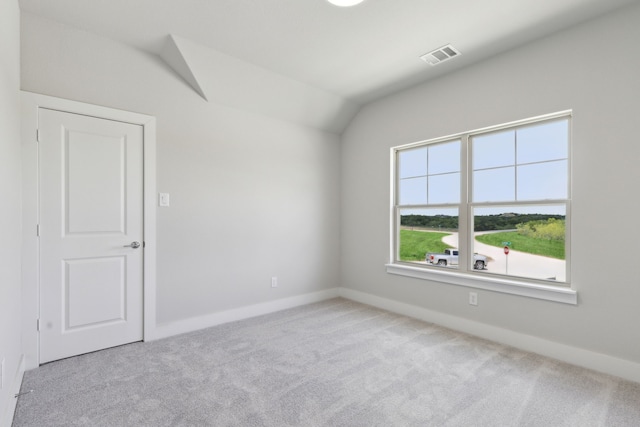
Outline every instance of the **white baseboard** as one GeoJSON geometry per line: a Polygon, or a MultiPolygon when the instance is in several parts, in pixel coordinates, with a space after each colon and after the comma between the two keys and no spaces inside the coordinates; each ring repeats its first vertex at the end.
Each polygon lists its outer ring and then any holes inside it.
{"type": "Polygon", "coordinates": [[[147,341],[164,338],[180,334],[194,331],[226,323],[245,319],[275,312],[303,305],[338,297],[339,296],[338,287],[326,290],[262,303],[225,311],[164,324],[158,324],[150,337],[144,336],[147,341]]]}
{"type": "Polygon", "coordinates": [[[438,312],[347,288],[339,288],[339,295],[344,298],[436,324],[455,330],[545,356],[585,368],[626,379],[635,382],[640,382],[640,364],[600,353],[547,340],[505,329],[438,312]]]}
{"type": "Polygon", "coordinates": [[[18,399],[13,396],[17,395],[20,391],[25,370],[25,356],[22,354],[17,373],[16,372],[12,382],[9,387],[9,394],[10,396],[4,411],[5,412],[0,414],[0,426],[11,426],[12,424],[18,399]]]}

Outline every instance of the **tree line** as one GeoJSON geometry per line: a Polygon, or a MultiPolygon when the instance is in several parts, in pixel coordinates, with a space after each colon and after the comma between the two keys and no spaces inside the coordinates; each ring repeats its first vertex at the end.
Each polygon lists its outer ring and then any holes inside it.
{"type": "MultiPolygon", "coordinates": [[[[511,230],[516,229],[523,224],[533,222],[540,224],[547,222],[551,219],[564,223],[565,215],[533,214],[504,213],[495,215],[477,216],[474,219],[474,231],[511,230]]],[[[433,229],[458,230],[458,216],[438,215],[428,216],[411,214],[411,215],[401,215],[401,226],[427,228],[433,229]]]]}

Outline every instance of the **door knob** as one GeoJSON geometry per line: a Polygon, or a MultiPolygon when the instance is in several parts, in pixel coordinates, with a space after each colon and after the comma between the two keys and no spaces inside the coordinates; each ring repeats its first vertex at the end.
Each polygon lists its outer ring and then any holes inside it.
{"type": "Polygon", "coordinates": [[[132,243],[128,245],[124,245],[124,247],[130,247],[135,249],[140,247],[140,243],[136,241],[133,241],[132,243]]]}

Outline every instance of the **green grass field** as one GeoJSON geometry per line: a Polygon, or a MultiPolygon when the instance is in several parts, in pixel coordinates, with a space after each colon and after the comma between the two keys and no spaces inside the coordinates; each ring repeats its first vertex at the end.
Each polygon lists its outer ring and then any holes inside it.
{"type": "MultiPolygon", "coordinates": [[[[565,259],[564,249],[565,249],[564,241],[557,241],[537,239],[520,235],[516,232],[502,232],[498,233],[493,233],[477,236],[476,240],[489,245],[499,247],[504,247],[503,242],[511,242],[511,249],[523,252],[560,259],[565,259]]],[[[427,252],[441,252],[450,247],[442,242],[442,238],[450,233],[400,229],[400,261],[423,261],[427,252]]]]}
{"type": "Polygon", "coordinates": [[[499,247],[503,247],[505,242],[511,242],[510,248],[513,250],[560,259],[565,259],[565,244],[564,240],[554,240],[538,239],[519,235],[517,232],[500,232],[481,235],[476,237],[476,240],[489,245],[499,247]]]}
{"type": "Polygon", "coordinates": [[[442,242],[442,238],[451,233],[431,232],[401,229],[400,232],[400,261],[424,261],[427,252],[441,252],[449,246],[442,242]]]}

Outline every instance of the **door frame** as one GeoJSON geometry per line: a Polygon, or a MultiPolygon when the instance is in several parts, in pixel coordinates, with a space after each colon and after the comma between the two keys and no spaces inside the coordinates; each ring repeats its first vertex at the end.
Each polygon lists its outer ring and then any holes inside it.
{"type": "Polygon", "coordinates": [[[144,240],[145,246],[143,258],[143,341],[153,340],[156,334],[156,165],[156,118],[152,116],[84,103],[30,92],[22,91],[21,123],[22,127],[22,263],[22,319],[23,351],[27,370],[36,368],[40,365],[38,324],[40,301],[39,261],[39,240],[37,235],[39,199],[38,188],[38,147],[37,143],[38,113],[39,107],[139,125],[143,127],[143,180],[144,240]]]}

